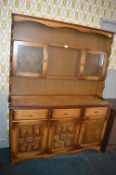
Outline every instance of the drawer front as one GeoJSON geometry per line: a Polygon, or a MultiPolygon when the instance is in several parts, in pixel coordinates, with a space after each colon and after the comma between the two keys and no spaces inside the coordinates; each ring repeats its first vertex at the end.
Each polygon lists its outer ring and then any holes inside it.
{"type": "Polygon", "coordinates": [[[14,114],[13,117],[14,120],[19,120],[34,119],[44,119],[48,118],[48,110],[44,109],[39,109],[41,110],[15,110],[13,114],[14,114]]]}
{"type": "Polygon", "coordinates": [[[74,117],[75,118],[79,118],[81,115],[81,109],[54,109],[52,112],[52,118],[65,118],[63,117],[67,118],[74,117]]]}
{"type": "Polygon", "coordinates": [[[100,116],[106,116],[108,111],[108,108],[106,107],[95,107],[91,108],[85,108],[85,116],[93,116],[91,115],[100,116]]]}

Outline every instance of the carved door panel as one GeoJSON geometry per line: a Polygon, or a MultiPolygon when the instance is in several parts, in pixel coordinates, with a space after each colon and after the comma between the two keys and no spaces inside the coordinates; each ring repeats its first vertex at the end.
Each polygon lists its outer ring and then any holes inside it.
{"type": "Polygon", "coordinates": [[[60,119],[56,120],[51,120],[50,123],[49,140],[49,152],[64,152],[70,150],[72,150],[76,148],[76,143],[78,138],[79,126],[79,121],[72,119],[60,119]]]}
{"type": "Polygon", "coordinates": [[[47,135],[48,125],[47,127],[48,123],[47,120],[43,120],[37,121],[39,120],[31,121],[25,121],[23,120],[18,122],[13,122],[12,127],[13,128],[12,133],[12,147],[13,157],[16,158],[20,158],[18,159],[24,158],[22,159],[27,158],[39,155],[40,154],[45,152],[46,148],[47,135]]]}
{"type": "Polygon", "coordinates": [[[97,119],[95,120],[87,120],[82,123],[80,131],[78,144],[79,148],[83,148],[88,147],[100,145],[103,137],[104,136],[104,132],[106,127],[107,120],[105,119],[97,119]]]}

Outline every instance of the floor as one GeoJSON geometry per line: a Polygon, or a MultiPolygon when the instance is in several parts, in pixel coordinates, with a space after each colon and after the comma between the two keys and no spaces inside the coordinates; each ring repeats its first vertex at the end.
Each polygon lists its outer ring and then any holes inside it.
{"type": "Polygon", "coordinates": [[[5,149],[0,149],[0,175],[116,175],[116,152],[106,153],[99,152],[93,151],[85,151],[77,154],[71,155],[62,155],[47,159],[43,159],[27,160],[20,163],[14,166],[13,167],[10,163],[10,159],[9,150],[8,148],[3,148],[5,149]]]}

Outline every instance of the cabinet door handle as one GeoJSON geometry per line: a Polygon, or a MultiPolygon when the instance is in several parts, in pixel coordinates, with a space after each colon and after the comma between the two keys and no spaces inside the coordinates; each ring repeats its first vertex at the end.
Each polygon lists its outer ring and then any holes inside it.
{"type": "Polygon", "coordinates": [[[66,113],[65,111],[64,115],[68,115],[67,111],[66,113]]]}
{"type": "Polygon", "coordinates": [[[29,117],[32,118],[32,114],[30,114],[29,117]]]}
{"type": "Polygon", "coordinates": [[[84,148],[84,144],[80,144],[79,146],[80,148],[84,148]]]}

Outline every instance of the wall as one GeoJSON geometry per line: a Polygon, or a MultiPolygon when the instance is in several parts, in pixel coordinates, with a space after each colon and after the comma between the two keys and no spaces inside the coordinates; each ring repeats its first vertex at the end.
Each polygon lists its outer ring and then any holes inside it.
{"type": "Polygon", "coordinates": [[[107,77],[105,82],[105,86],[104,93],[103,94],[104,98],[116,98],[116,70],[108,70],[107,77]]]}
{"type": "MultiPolygon", "coordinates": [[[[116,98],[116,70],[108,70],[107,76],[105,84],[105,87],[103,95],[105,98],[116,98]]],[[[111,31],[116,33],[116,19],[115,21],[107,19],[102,19],[101,28],[102,29],[111,31]]],[[[115,41],[116,43],[116,39],[115,37],[115,41]]]]}
{"type": "MultiPolygon", "coordinates": [[[[0,146],[7,146],[8,124],[8,105],[7,101],[9,90],[9,82],[8,84],[9,76],[9,60],[10,50],[11,18],[11,13],[17,13],[46,18],[52,19],[69,22],[72,23],[84,25],[92,27],[100,28],[100,19],[103,18],[116,19],[116,0],[0,0],[0,146]]],[[[116,68],[116,42],[114,41],[113,43],[112,52],[110,60],[111,60],[110,67],[111,69],[116,68]]]]}

